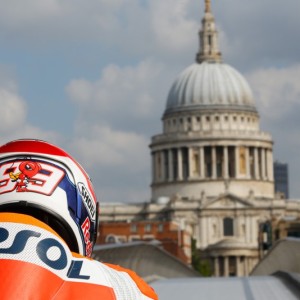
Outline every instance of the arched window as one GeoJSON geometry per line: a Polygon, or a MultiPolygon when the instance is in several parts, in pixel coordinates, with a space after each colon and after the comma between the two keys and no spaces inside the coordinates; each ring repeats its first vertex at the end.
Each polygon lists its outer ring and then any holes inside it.
{"type": "Polygon", "coordinates": [[[233,222],[233,218],[231,218],[227,217],[223,219],[223,235],[226,236],[233,236],[234,234],[233,222]]]}

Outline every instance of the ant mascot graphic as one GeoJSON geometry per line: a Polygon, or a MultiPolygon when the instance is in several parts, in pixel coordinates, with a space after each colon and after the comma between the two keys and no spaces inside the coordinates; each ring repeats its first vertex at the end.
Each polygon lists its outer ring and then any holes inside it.
{"type": "Polygon", "coordinates": [[[10,172],[9,175],[13,182],[17,182],[16,189],[17,192],[26,192],[27,190],[27,186],[29,181],[33,181],[31,178],[35,176],[41,169],[41,167],[39,163],[31,161],[23,161],[19,166],[19,171],[21,172],[16,173],[10,172]]]}

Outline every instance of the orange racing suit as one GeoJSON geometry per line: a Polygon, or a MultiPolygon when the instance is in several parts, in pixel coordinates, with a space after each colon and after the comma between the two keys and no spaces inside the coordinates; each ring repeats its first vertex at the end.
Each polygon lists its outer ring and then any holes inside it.
{"type": "Polygon", "coordinates": [[[106,264],[87,258],[75,253],[71,252],[60,236],[44,223],[30,216],[12,213],[0,213],[0,299],[5,300],[33,299],[40,300],[52,299],[59,300],[83,300],[94,300],[145,300],[158,299],[154,290],[132,271],[114,265],[106,264]]]}

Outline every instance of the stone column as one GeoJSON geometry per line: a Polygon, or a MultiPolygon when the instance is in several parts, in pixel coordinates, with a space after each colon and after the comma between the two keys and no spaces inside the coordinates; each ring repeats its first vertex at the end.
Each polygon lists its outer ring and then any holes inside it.
{"type": "Polygon", "coordinates": [[[249,147],[246,147],[246,153],[245,151],[246,159],[246,178],[250,179],[251,178],[250,171],[250,158],[249,151],[249,147]]]}
{"type": "Polygon", "coordinates": [[[258,149],[256,146],[254,149],[254,158],[255,174],[255,179],[259,179],[259,170],[258,155],[258,149]]]}
{"type": "Polygon", "coordinates": [[[159,151],[157,151],[154,153],[155,159],[155,181],[158,182],[159,182],[160,178],[160,171],[159,158],[160,160],[159,155],[160,155],[159,151]]]}
{"type": "Polygon", "coordinates": [[[267,178],[270,180],[274,180],[273,167],[273,153],[271,149],[268,149],[267,152],[267,167],[268,173],[267,178]]]}
{"type": "Polygon", "coordinates": [[[200,178],[204,178],[205,176],[205,168],[204,153],[204,148],[202,145],[199,149],[199,161],[200,165],[199,169],[200,173],[200,178]]]}
{"type": "Polygon", "coordinates": [[[249,272],[249,257],[247,256],[245,256],[244,264],[245,276],[248,276],[249,272]]]}
{"type": "Polygon", "coordinates": [[[162,150],[160,151],[161,163],[161,176],[160,181],[164,181],[166,176],[164,175],[166,175],[165,172],[165,160],[164,151],[162,150]]]}
{"type": "Polygon", "coordinates": [[[174,179],[173,164],[173,153],[172,149],[169,149],[168,152],[168,160],[169,176],[169,181],[173,181],[174,179]]]}
{"type": "Polygon", "coordinates": [[[237,256],[235,257],[236,261],[236,275],[237,277],[242,276],[241,272],[240,271],[240,256],[237,256]]]}
{"type": "Polygon", "coordinates": [[[215,257],[214,260],[214,275],[215,277],[219,277],[220,276],[219,273],[219,257],[215,257]]]}
{"type": "Polygon", "coordinates": [[[182,180],[182,150],[183,149],[179,148],[177,150],[178,159],[176,160],[178,160],[177,164],[178,172],[177,171],[178,176],[178,180],[182,180]]]}
{"type": "Polygon", "coordinates": [[[217,172],[216,171],[217,166],[216,165],[216,147],[214,146],[212,146],[212,178],[215,179],[216,177],[217,172]]]}
{"type": "Polygon", "coordinates": [[[235,148],[235,174],[236,178],[239,178],[240,176],[239,168],[240,164],[239,157],[239,148],[237,145],[235,148]]]}
{"type": "Polygon", "coordinates": [[[152,167],[152,182],[155,183],[156,181],[155,170],[156,172],[155,167],[155,152],[153,152],[151,153],[152,167]]]}
{"type": "Polygon", "coordinates": [[[223,149],[224,157],[223,166],[224,174],[224,178],[227,179],[229,178],[228,170],[229,168],[228,151],[228,147],[226,146],[225,145],[223,149]]]}
{"type": "Polygon", "coordinates": [[[262,179],[265,180],[266,178],[266,167],[265,169],[266,165],[266,151],[263,147],[261,150],[261,167],[262,179]]]}
{"type": "Polygon", "coordinates": [[[230,257],[226,256],[224,258],[224,277],[228,277],[229,275],[229,258],[230,257]]]}
{"type": "Polygon", "coordinates": [[[193,163],[193,149],[190,147],[186,148],[188,149],[188,179],[194,178],[193,177],[193,173],[192,169],[193,163]]]}

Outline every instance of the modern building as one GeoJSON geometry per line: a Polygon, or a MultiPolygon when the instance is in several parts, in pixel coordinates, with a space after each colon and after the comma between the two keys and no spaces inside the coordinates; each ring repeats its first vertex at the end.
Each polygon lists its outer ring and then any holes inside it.
{"type": "Polygon", "coordinates": [[[287,199],[289,199],[289,185],[288,168],[288,164],[275,161],[274,164],[274,172],[275,188],[275,192],[278,193],[287,199]]]}
{"type": "MultiPolygon", "coordinates": [[[[178,75],[170,89],[162,119],[162,132],[153,136],[150,145],[152,164],[151,200],[147,203],[131,204],[106,204],[101,207],[102,222],[126,222],[131,223],[156,221],[179,222],[184,230],[190,233],[196,244],[200,257],[209,263],[213,276],[241,276],[248,275],[263,255],[260,245],[260,235],[265,233],[262,229],[268,221],[275,225],[283,218],[288,217],[298,218],[300,211],[300,202],[291,201],[275,196],[274,189],[273,158],[273,143],[271,135],[261,130],[260,120],[251,89],[245,78],[233,67],[223,62],[218,42],[218,33],[211,7],[210,0],[206,0],[204,14],[199,34],[199,50],[196,55],[196,61],[178,75]]],[[[188,257],[192,247],[181,246],[188,257]]]]}

